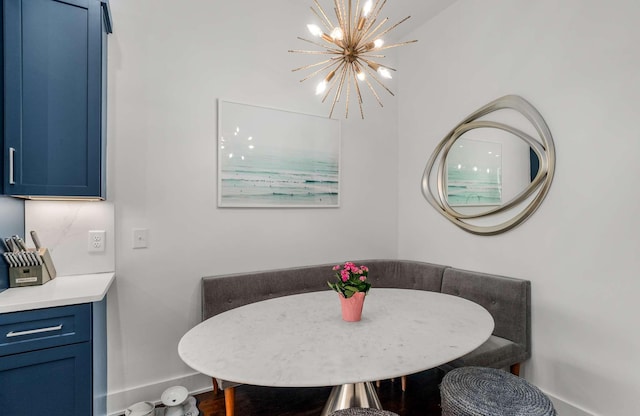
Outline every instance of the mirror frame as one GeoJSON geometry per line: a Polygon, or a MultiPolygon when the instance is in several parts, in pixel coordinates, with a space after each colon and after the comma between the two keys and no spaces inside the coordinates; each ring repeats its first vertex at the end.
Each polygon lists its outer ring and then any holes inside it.
{"type": "Polygon", "coordinates": [[[432,206],[446,218],[464,230],[477,235],[493,235],[508,231],[520,224],[533,214],[547,195],[555,172],[555,148],[551,132],[540,113],[522,97],[515,95],[506,95],[489,103],[468,116],[446,135],[436,147],[425,168],[421,184],[423,196],[432,206]],[[529,145],[538,158],[539,162],[538,172],[528,186],[509,201],[489,210],[474,214],[461,214],[448,204],[446,192],[446,159],[454,144],[465,132],[480,128],[491,128],[505,131],[522,140],[529,145]],[[503,123],[478,119],[491,113],[503,109],[515,110],[526,118],[536,130],[538,139],[516,128],[503,123]],[[492,216],[515,208],[535,194],[533,198],[522,210],[506,221],[493,225],[478,225],[467,221],[492,216]],[[437,193],[431,187],[431,178],[437,162],[437,193]]]}

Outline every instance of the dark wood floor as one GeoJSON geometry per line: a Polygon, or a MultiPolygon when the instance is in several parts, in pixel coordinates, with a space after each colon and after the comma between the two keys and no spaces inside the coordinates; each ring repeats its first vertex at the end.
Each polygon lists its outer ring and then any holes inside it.
{"type": "MultiPolygon", "coordinates": [[[[236,416],[318,416],[322,410],[330,392],[331,388],[272,388],[243,385],[236,388],[236,416]]],[[[403,416],[436,416],[441,414],[439,406],[440,400],[438,387],[443,375],[439,370],[432,370],[425,372],[408,376],[406,392],[402,392],[399,378],[393,382],[389,380],[383,381],[377,391],[383,408],[403,416]]],[[[224,395],[220,391],[216,396],[212,391],[196,395],[201,416],[225,416],[224,405],[224,395]]]]}

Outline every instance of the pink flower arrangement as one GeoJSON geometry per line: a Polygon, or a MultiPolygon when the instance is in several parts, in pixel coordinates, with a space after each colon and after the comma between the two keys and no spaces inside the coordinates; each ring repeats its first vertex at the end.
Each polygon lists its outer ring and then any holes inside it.
{"type": "Polygon", "coordinates": [[[344,265],[337,265],[332,268],[338,281],[334,283],[330,282],[327,282],[332,289],[341,294],[346,298],[352,297],[354,293],[361,292],[367,293],[371,286],[367,281],[367,278],[369,270],[367,266],[362,265],[358,266],[351,262],[345,262],[344,265]]]}

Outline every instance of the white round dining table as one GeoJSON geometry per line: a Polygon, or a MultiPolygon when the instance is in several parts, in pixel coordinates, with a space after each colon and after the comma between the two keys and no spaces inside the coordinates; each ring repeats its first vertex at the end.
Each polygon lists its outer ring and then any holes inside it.
{"type": "MultiPolygon", "coordinates": [[[[420,290],[381,288],[372,288],[366,296],[361,321],[347,322],[342,320],[338,294],[330,290],[280,297],[246,305],[212,317],[194,327],[183,336],[178,345],[179,356],[188,366],[208,376],[240,383],[264,386],[287,387],[349,386],[416,373],[447,363],[472,351],[488,339],[494,329],[494,322],[489,312],[478,304],[456,296],[420,290]]],[[[334,403],[326,408],[323,414],[344,406],[334,403]]],[[[376,396],[369,407],[379,407],[376,396]]],[[[369,383],[366,394],[375,394],[369,383]]],[[[341,394],[336,390],[332,396],[341,394]]]]}

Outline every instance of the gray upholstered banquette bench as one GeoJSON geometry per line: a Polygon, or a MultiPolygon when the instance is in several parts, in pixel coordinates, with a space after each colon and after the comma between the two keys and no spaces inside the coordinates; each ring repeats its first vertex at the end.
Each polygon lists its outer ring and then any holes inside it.
{"type": "MultiPolygon", "coordinates": [[[[464,366],[477,366],[509,369],[518,376],[520,363],[529,358],[531,354],[530,329],[531,325],[530,281],[458,269],[445,266],[421,262],[400,260],[361,260],[354,263],[367,265],[370,269],[368,280],[374,287],[402,288],[440,292],[462,297],[477,303],[489,311],[495,322],[493,334],[484,344],[472,352],[444,366],[444,370],[464,366]]],[[[319,265],[218,276],[203,277],[202,282],[202,320],[244,305],[276,297],[321,290],[328,290],[327,281],[333,279],[332,264],[319,265]]],[[[238,384],[222,380],[213,379],[214,390],[223,389],[225,396],[226,416],[234,416],[234,387],[238,384]]]]}

